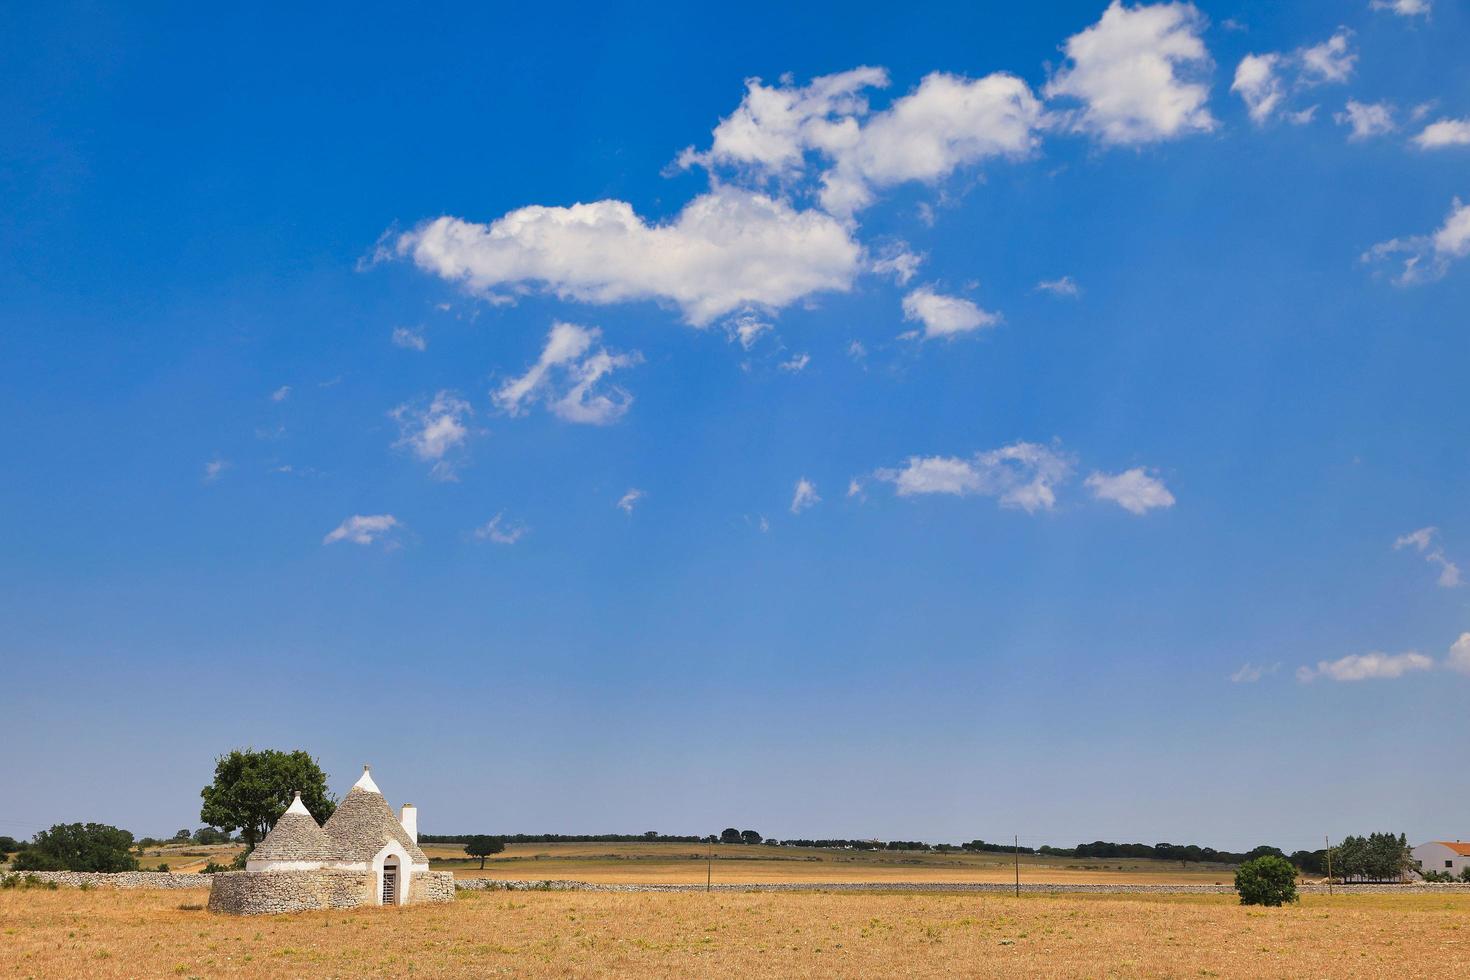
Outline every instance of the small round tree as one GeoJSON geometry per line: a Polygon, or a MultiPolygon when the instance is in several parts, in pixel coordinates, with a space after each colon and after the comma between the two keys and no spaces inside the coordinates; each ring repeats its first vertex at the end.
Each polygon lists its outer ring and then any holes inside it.
{"type": "Polygon", "coordinates": [[[483,871],[486,857],[503,851],[505,846],[504,841],[500,838],[488,835],[469,835],[464,840],[464,852],[471,857],[479,857],[481,861],[480,869],[483,871]]]}
{"type": "Polygon", "coordinates": [[[1275,855],[1265,855],[1241,864],[1236,874],[1235,885],[1242,905],[1261,905],[1277,907],[1298,901],[1296,886],[1296,868],[1285,858],[1275,855]]]}

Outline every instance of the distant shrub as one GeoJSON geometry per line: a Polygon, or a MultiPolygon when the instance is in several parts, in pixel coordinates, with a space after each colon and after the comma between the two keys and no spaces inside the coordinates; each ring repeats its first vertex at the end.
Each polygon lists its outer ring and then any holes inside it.
{"type": "Polygon", "coordinates": [[[1264,855],[1240,865],[1235,877],[1235,885],[1242,905],[1260,905],[1277,907],[1298,901],[1296,886],[1296,867],[1284,858],[1274,855],[1264,855]]]}
{"type": "Polygon", "coordinates": [[[235,870],[232,865],[224,865],[209,861],[199,873],[206,874],[216,874],[235,870]]]}
{"type": "Polygon", "coordinates": [[[1423,881],[1430,883],[1451,883],[1457,880],[1453,874],[1447,871],[1429,870],[1421,872],[1421,877],[1423,881]]]}

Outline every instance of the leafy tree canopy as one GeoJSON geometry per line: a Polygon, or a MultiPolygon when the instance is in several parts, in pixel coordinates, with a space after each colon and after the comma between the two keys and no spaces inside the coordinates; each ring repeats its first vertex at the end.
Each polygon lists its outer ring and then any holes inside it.
{"type": "Polygon", "coordinates": [[[486,856],[502,852],[505,846],[504,841],[497,837],[486,835],[470,835],[464,839],[464,850],[467,855],[481,858],[480,867],[483,871],[486,856]]]}
{"type": "Polygon", "coordinates": [[[12,865],[16,871],[63,871],[118,872],[138,870],[136,858],[130,853],[134,841],[132,833],[108,825],[95,823],[57,824],[35,835],[32,843],[17,856],[12,865]]]}
{"type": "Polygon", "coordinates": [[[1299,901],[1295,883],[1296,867],[1283,857],[1275,854],[1266,854],[1242,864],[1236,873],[1235,884],[1241,904],[1277,907],[1299,901]]]}
{"type": "Polygon", "coordinates": [[[249,852],[268,833],[299,790],[305,807],[320,824],[335,812],[336,800],[328,793],[326,775],[314,758],[302,750],[291,751],[242,749],[218,757],[213,783],[200,790],[203,801],[200,816],[202,821],[228,832],[239,830],[249,852]]]}

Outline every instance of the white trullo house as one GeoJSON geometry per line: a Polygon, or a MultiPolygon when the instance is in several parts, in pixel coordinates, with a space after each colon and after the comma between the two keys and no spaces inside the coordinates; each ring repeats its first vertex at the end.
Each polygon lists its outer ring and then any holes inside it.
{"type": "Polygon", "coordinates": [[[430,871],[427,858],[417,844],[417,809],[406,803],[396,818],[365,765],[363,773],[324,825],[318,825],[297,794],[293,802],[247,859],[246,870],[213,875],[209,905],[211,911],[256,914],[314,909],[452,901],[454,892],[452,873],[430,871]]]}

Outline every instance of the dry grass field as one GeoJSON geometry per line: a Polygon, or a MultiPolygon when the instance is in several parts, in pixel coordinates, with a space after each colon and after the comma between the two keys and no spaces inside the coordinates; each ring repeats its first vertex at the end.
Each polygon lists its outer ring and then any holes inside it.
{"type": "MultiPolygon", "coordinates": [[[[716,844],[710,864],[714,883],[962,882],[1011,881],[1014,874],[1013,858],[1000,854],[948,854],[896,851],[856,851],[716,844]]],[[[463,877],[480,876],[513,880],[571,879],[600,883],[704,884],[706,876],[706,851],[702,845],[662,843],[511,844],[503,853],[488,858],[482,873],[478,859],[465,859],[462,848],[451,845],[423,845],[433,867],[463,877]]],[[[1114,882],[1122,884],[1233,883],[1235,868],[1224,865],[1180,865],[1151,860],[1050,858],[1023,855],[1020,860],[1022,881],[1057,883],[1114,882]]]]}
{"type": "Polygon", "coordinates": [[[1043,896],[846,894],[487,892],[463,896],[454,905],[310,913],[255,919],[215,916],[201,910],[205,892],[62,890],[0,890],[0,977],[343,977],[412,975],[430,977],[635,975],[640,976],[1016,976],[1266,977],[1305,976],[1405,977],[1463,975],[1470,958],[1470,896],[1308,896],[1298,908],[1245,909],[1226,896],[1043,896]]]}

